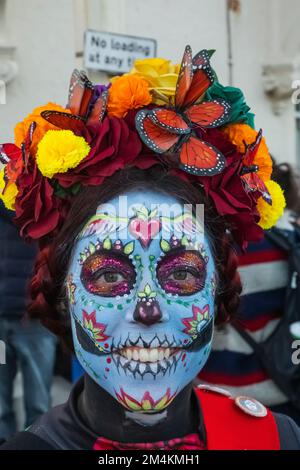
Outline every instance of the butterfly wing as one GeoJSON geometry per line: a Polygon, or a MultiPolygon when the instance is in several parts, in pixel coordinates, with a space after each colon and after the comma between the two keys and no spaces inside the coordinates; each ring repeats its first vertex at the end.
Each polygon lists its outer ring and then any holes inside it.
{"type": "Polygon", "coordinates": [[[89,109],[89,105],[93,95],[94,90],[94,86],[90,80],[89,80],[84,71],[80,71],[75,69],[72,74],[70,82],[69,91],[69,98],[67,107],[70,109],[72,114],[84,117],[86,117],[89,109]]]}
{"type": "Polygon", "coordinates": [[[272,204],[272,199],[268,190],[264,182],[258,174],[259,168],[255,163],[255,157],[259,148],[262,138],[262,130],[260,129],[255,140],[252,144],[246,146],[246,152],[243,158],[243,166],[241,174],[241,177],[248,191],[259,191],[262,195],[263,199],[269,204],[272,204]]]}
{"type": "Polygon", "coordinates": [[[14,144],[6,143],[8,144],[0,144],[0,162],[4,164],[4,174],[5,188],[8,183],[15,183],[23,168],[22,150],[14,144]]]}
{"type": "Polygon", "coordinates": [[[191,135],[188,140],[182,145],[180,152],[180,168],[189,173],[200,176],[212,176],[222,172],[225,166],[225,156],[210,144],[199,139],[191,135]]]}
{"type": "Polygon", "coordinates": [[[222,100],[214,100],[200,103],[192,106],[185,111],[185,115],[188,117],[191,122],[200,126],[204,128],[212,128],[221,126],[229,120],[231,107],[226,101],[222,100]]]}
{"type": "Polygon", "coordinates": [[[173,133],[182,134],[186,134],[190,133],[190,128],[189,126],[180,114],[170,109],[162,108],[154,108],[149,114],[149,118],[156,124],[162,128],[173,133]]]}
{"type": "Polygon", "coordinates": [[[245,184],[246,188],[250,191],[259,191],[266,202],[271,205],[272,203],[272,199],[270,194],[265,184],[262,179],[258,176],[256,172],[250,172],[241,176],[241,177],[245,184]]]}
{"type": "Polygon", "coordinates": [[[29,161],[30,155],[30,149],[34,132],[36,127],[36,122],[32,121],[30,125],[25,138],[21,146],[22,155],[24,164],[26,169],[29,161]]]}
{"type": "Polygon", "coordinates": [[[207,90],[212,84],[214,80],[214,75],[210,65],[209,58],[210,56],[208,50],[202,50],[193,58],[192,63],[193,77],[189,89],[184,98],[183,105],[184,107],[188,107],[197,101],[207,90]]]}
{"type": "Polygon", "coordinates": [[[182,60],[179,74],[176,86],[175,101],[175,106],[178,108],[182,107],[187,93],[191,85],[193,77],[192,62],[192,52],[191,47],[187,45],[184,52],[182,60]]]}
{"type": "Polygon", "coordinates": [[[256,140],[251,144],[246,146],[246,152],[243,158],[243,165],[247,167],[247,166],[251,166],[253,163],[258,150],[262,139],[262,130],[261,128],[257,135],[256,140]]]}
{"type": "Polygon", "coordinates": [[[193,67],[197,69],[205,67],[210,65],[210,57],[214,51],[209,51],[206,49],[204,49],[200,51],[192,58],[193,67]]]}
{"type": "Polygon", "coordinates": [[[103,117],[105,113],[107,104],[108,96],[108,90],[104,90],[101,94],[93,106],[91,111],[87,120],[88,124],[92,124],[102,122],[103,117]]]}
{"type": "Polygon", "coordinates": [[[76,133],[81,131],[85,126],[85,122],[83,118],[79,116],[67,113],[56,111],[51,110],[41,111],[41,115],[44,119],[60,129],[65,129],[70,130],[76,133]]]}
{"type": "Polygon", "coordinates": [[[0,162],[4,164],[5,165],[13,160],[13,161],[17,160],[21,157],[22,153],[20,148],[15,145],[15,144],[8,143],[6,144],[1,144],[0,147],[0,162]]]}
{"type": "Polygon", "coordinates": [[[155,152],[159,153],[163,153],[170,149],[173,145],[177,143],[179,139],[179,135],[173,133],[166,129],[164,129],[155,123],[151,118],[151,111],[147,110],[140,110],[136,115],[135,120],[137,129],[141,139],[149,148],[155,152]]]}

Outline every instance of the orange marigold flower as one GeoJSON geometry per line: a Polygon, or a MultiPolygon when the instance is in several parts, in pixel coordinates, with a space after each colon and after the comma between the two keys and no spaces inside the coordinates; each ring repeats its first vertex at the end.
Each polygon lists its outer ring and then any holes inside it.
{"type": "Polygon", "coordinates": [[[31,150],[34,155],[37,150],[37,146],[40,141],[48,130],[57,130],[58,128],[48,122],[41,116],[41,112],[47,110],[51,110],[70,113],[70,110],[66,109],[61,106],[51,102],[43,106],[35,108],[24,120],[16,124],[14,131],[15,133],[15,143],[19,148],[25,139],[31,123],[35,121],[37,125],[35,130],[33,134],[33,140],[31,146],[31,150]]]}
{"type": "MultiPolygon", "coordinates": [[[[227,137],[237,148],[240,153],[245,153],[246,149],[246,145],[252,144],[256,139],[258,133],[252,128],[246,124],[230,124],[223,128],[223,132],[227,137]]],[[[267,181],[270,180],[272,172],[272,162],[267,145],[263,136],[253,163],[259,166],[258,174],[263,181],[267,181]]]]}
{"type": "Polygon", "coordinates": [[[109,90],[108,106],[107,107],[108,115],[121,118],[125,116],[130,109],[138,109],[151,103],[151,96],[149,90],[149,86],[146,80],[134,75],[126,75],[115,78],[109,90]]]}

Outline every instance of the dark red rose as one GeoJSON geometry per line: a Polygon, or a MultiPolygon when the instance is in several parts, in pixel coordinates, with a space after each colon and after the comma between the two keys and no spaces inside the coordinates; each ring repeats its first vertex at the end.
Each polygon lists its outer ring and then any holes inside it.
{"type": "Polygon", "coordinates": [[[235,239],[240,246],[245,247],[248,241],[258,241],[262,236],[264,231],[256,224],[259,220],[259,215],[256,209],[256,205],[259,194],[256,192],[250,192],[246,191],[244,184],[239,174],[242,165],[241,156],[238,152],[227,157],[227,163],[224,171],[220,174],[213,177],[199,177],[199,181],[203,185],[205,192],[212,200],[219,214],[224,217],[230,226],[235,239]]]}
{"type": "Polygon", "coordinates": [[[101,124],[87,125],[82,132],[82,135],[91,146],[91,150],[89,154],[75,169],[71,170],[64,174],[57,174],[55,177],[61,186],[68,187],[78,182],[84,185],[100,185],[106,177],[110,176],[120,169],[132,164],[137,158],[141,150],[142,146],[141,142],[136,131],[131,130],[123,119],[106,117],[101,124]]]}
{"type": "Polygon", "coordinates": [[[58,207],[58,202],[54,196],[54,191],[48,180],[40,173],[35,162],[32,162],[27,173],[24,172],[18,177],[17,184],[19,191],[16,200],[15,209],[16,215],[14,220],[20,231],[20,235],[26,239],[38,239],[53,231],[58,225],[60,217],[60,213],[58,207]]]}

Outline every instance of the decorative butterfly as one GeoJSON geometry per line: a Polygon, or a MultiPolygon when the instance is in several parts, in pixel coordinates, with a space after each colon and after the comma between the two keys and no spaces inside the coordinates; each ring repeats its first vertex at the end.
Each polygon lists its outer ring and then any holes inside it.
{"type": "Polygon", "coordinates": [[[251,145],[246,145],[246,152],[243,158],[243,165],[241,173],[241,177],[248,191],[259,191],[262,195],[263,199],[269,204],[272,205],[272,199],[267,188],[265,184],[258,174],[259,169],[258,165],[254,163],[254,160],[260,145],[262,138],[262,130],[260,129],[257,136],[255,141],[251,145]]]}
{"type": "Polygon", "coordinates": [[[15,183],[18,177],[22,172],[24,168],[26,172],[30,155],[30,148],[32,141],[33,134],[36,127],[36,123],[32,122],[29,127],[26,137],[20,148],[14,144],[9,143],[0,145],[0,161],[5,165],[4,170],[4,174],[5,188],[8,183],[15,183]]]}
{"type": "Polygon", "coordinates": [[[229,120],[230,110],[230,105],[224,100],[203,101],[199,103],[207,90],[212,84],[214,80],[214,74],[209,62],[210,52],[202,49],[193,59],[190,46],[186,46],[176,87],[175,100],[175,107],[168,106],[151,109],[141,109],[136,116],[136,127],[143,142],[154,152],[163,154],[171,150],[173,154],[179,152],[180,168],[189,173],[201,176],[212,176],[223,171],[225,164],[225,158],[219,150],[195,135],[194,128],[206,129],[218,127],[224,124],[229,120]]]}
{"type": "Polygon", "coordinates": [[[71,130],[76,133],[81,131],[85,126],[87,124],[94,124],[102,121],[106,108],[108,96],[108,91],[105,90],[95,98],[95,85],[89,80],[84,71],[79,71],[75,69],[72,74],[69,87],[69,97],[67,107],[71,112],[71,114],[63,112],[48,110],[42,112],[41,114],[43,118],[52,124],[60,128],[71,130]]]}

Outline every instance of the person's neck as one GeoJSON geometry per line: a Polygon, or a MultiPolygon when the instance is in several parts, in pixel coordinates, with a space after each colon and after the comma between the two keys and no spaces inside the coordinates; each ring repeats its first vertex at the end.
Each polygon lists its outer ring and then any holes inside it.
{"type": "Polygon", "coordinates": [[[198,403],[191,384],[186,386],[163,412],[153,415],[127,412],[111,395],[98,385],[86,374],[84,378],[84,388],[79,398],[78,406],[78,410],[85,424],[96,434],[101,437],[120,442],[152,442],[163,441],[178,437],[182,437],[191,433],[199,433],[200,420],[198,403]]]}

